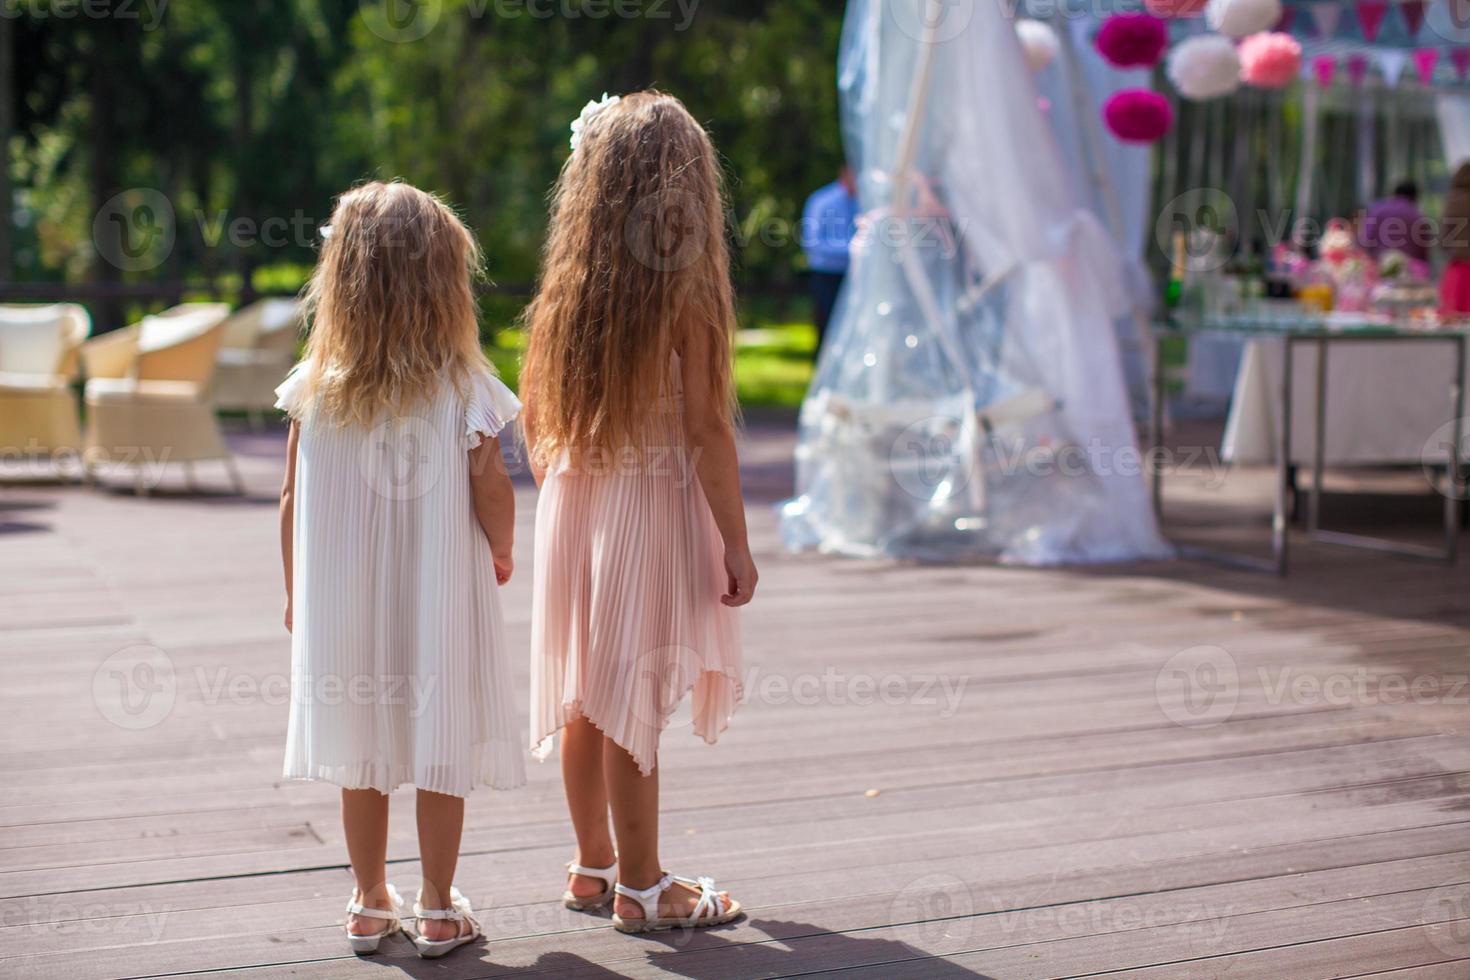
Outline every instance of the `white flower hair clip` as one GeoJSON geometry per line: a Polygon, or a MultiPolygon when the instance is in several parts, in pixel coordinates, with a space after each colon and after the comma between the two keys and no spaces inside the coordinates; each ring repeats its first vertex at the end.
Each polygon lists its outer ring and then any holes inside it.
{"type": "Polygon", "coordinates": [[[616,95],[610,96],[604,91],[601,101],[593,100],[588,102],[581,112],[578,118],[571,123],[571,130],[570,145],[573,152],[577,151],[581,143],[583,131],[599,113],[608,108],[617,104],[621,101],[621,97],[616,95]]]}

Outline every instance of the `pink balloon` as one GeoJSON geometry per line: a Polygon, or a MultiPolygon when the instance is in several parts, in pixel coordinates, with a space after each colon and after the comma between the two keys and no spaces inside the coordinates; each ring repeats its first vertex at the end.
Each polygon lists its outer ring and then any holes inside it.
{"type": "Polygon", "coordinates": [[[1144,7],[1149,13],[1161,18],[1192,18],[1201,16],[1209,0],[1144,0],[1144,7]]]}
{"type": "Polygon", "coordinates": [[[1165,97],[1155,92],[1139,89],[1118,91],[1106,101],[1103,107],[1104,120],[1110,131],[1121,141],[1136,143],[1152,143],[1168,132],[1173,122],[1172,108],[1165,97]]]}
{"type": "Polygon", "coordinates": [[[1300,44],[1288,34],[1270,32],[1261,32],[1247,37],[1239,43],[1238,52],[1241,63],[1241,79],[1247,84],[1260,88],[1272,89],[1285,87],[1293,82],[1300,73],[1302,65],[1302,52],[1300,44]]]}
{"type": "Polygon", "coordinates": [[[1118,67],[1151,67],[1159,61],[1168,42],[1168,30],[1165,21],[1148,14],[1125,13],[1115,15],[1104,21],[1095,37],[1095,44],[1100,54],[1110,63],[1118,67]]]}

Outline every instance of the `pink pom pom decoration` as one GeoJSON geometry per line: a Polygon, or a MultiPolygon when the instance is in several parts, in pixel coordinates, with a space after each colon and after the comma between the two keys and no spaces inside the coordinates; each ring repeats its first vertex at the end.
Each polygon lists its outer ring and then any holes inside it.
{"type": "Polygon", "coordinates": [[[1103,107],[1103,117],[1108,128],[1119,140],[1135,143],[1151,143],[1162,137],[1172,127],[1173,115],[1168,99],[1158,93],[1140,89],[1130,89],[1117,92],[1106,101],[1103,107]]]}
{"type": "Polygon", "coordinates": [[[1113,16],[1104,21],[1096,36],[1095,42],[1098,52],[1111,64],[1118,67],[1151,67],[1159,61],[1168,42],[1168,30],[1164,21],[1148,14],[1125,13],[1113,16]]]}
{"type": "Polygon", "coordinates": [[[1245,37],[1239,44],[1238,52],[1241,63],[1241,78],[1246,84],[1265,89],[1282,88],[1292,83],[1300,74],[1302,63],[1302,50],[1300,44],[1289,35],[1270,32],[1262,32],[1245,37]]]}
{"type": "Polygon", "coordinates": [[[1201,16],[1209,0],[1144,0],[1144,7],[1152,15],[1162,18],[1192,18],[1201,16]]]}

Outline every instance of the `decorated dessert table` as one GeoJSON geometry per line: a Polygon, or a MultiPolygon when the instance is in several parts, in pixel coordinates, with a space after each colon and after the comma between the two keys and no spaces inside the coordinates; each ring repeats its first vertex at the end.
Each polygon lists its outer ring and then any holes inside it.
{"type": "MultiPolygon", "coordinates": [[[[1234,335],[1248,341],[1226,436],[1226,457],[1234,462],[1271,460],[1275,465],[1271,560],[1264,562],[1240,556],[1194,552],[1198,555],[1285,574],[1288,567],[1288,531],[1293,465],[1301,463],[1311,467],[1305,534],[1311,540],[1417,558],[1454,562],[1463,484],[1464,392],[1468,322],[1418,322],[1375,314],[1312,314],[1293,306],[1261,304],[1255,311],[1225,315],[1179,314],[1154,327],[1154,394],[1149,443],[1156,449],[1163,444],[1165,389],[1162,348],[1169,338],[1234,335]],[[1327,464],[1393,462],[1422,464],[1429,480],[1444,496],[1442,545],[1431,546],[1329,530],[1321,526],[1323,475],[1327,464]],[[1397,421],[1387,428],[1372,423],[1383,416],[1397,421]],[[1369,439],[1366,452],[1357,435],[1366,428],[1369,439]],[[1270,452],[1258,454],[1256,447],[1269,438],[1270,452]],[[1248,454],[1239,452],[1245,442],[1251,443],[1248,454]],[[1413,452],[1398,448],[1414,442],[1413,452]],[[1386,372],[1399,381],[1385,381],[1386,372]]],[[[1154,507],[1163,518],[1162,468],[1155,466],[1152,474],[1154,507]]]]}

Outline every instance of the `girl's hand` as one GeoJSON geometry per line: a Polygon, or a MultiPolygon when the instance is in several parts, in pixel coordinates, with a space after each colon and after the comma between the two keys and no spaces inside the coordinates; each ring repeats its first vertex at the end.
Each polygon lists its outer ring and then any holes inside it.
{"type": "Polygon", "coordinates": [[[284,616],[284,625],[289,634],[293,630],[293,617],[292,600],[288,597],[285,607],[284,616]]]}
{"type": "Polygon", "coordinates": [[[508,583],[512,576],[514,564],[513,559],[510,555],[500,556],[491,554],[498,584],[502,586],[508,583]]]}
{"type": "Polygon", "coordinates": [[[734,607],[743,606],[751,600],[758,580],[758,572],[748,549],[742,548],[727,548],[724,555],[724,565],[728,579],[728,592],[722,596],[720,601],[727,606],[734,607]]]}

